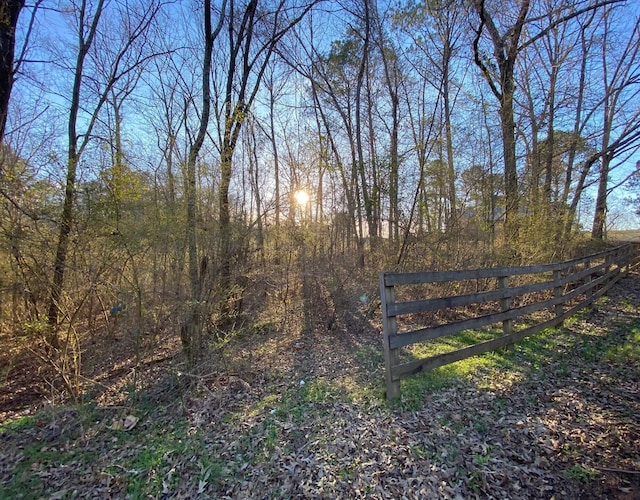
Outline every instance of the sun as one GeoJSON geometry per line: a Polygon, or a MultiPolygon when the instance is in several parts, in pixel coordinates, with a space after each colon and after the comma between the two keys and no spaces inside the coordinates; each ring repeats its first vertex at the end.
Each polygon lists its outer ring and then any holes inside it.
{"type": "Polygon", "coordinates": [[[304,190],[300,190],[294,193],[294,198],[297,204],[301,206],[304,206],[309,202],[310,198],[309,194],[305,191],[304,190]]]}

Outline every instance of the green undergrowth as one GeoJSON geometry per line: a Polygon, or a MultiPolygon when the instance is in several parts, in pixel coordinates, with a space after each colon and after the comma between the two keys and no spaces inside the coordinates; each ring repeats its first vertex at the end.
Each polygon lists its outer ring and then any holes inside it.
{"type": "Polygon", "coordinates": [[[157,406],[152,412],[147,404],[131,404],[125,409],[98,408],[90,402],[73,406],[48,409],[36,415],[15,420],[0,427],[0,439],[3,443],[3,452],[19,458],[10,464],[0,463],[11,468],[0,477],[0,498],[75,498],[74,492],[66,487],[70,484],[91,485],[97,495],[103,497],[107,493],[125,498],[170,498],[175,489],[187,482],[193,486],[193,493],[204,493],[207,485],[216,483],[224,475],[223,465],[216,460],[216,454],[211,452],[201,429],[193,428],[184,416],[170,413],[169,408],[157,406]],[[126,417],[133,417],[136,423],[130,428],[123,427],[122,423],[126,417]]]}
{"type": "Polygon", "coordinates": [[[37,418],[33,415],[26,415],[9,421],[0,423],[0,433],[8,433],[17,432],[21,430],[31,428],[36,422],[37,418]]]}
{"type": "Polygon", "coordinates": [[[570,468],[568,469],[567,474],[569,478],[575,481],[586,483],[594,480],[600,477],[601,473],[596,469],[580,464],[575,464],[570,468]]]}
{"type": "Polygon", "coordinates": [[[621,328],[626,329],[628,333],[622,344],[608,347],[604,353],[605,359],[612,363],[623,365],[631,366],[640,371],[640,320],[635,320],[627,325],[623,325],[621,328]]]}

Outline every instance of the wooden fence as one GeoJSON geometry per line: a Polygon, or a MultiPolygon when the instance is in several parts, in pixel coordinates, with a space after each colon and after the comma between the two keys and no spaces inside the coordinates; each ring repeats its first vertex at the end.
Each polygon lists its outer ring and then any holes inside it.
{"type": "Polygon", "coordinates": [[[541,265],[435,272],[416,272],[410,273],[380,272],[387,398],[399,398],[401,379],[419,372],[432,369],[512,344],[528,336],[557,325],[604,294],[638,262],[640,245],[626,244],[604,252],[565,262],[541,265]],[[469,330],[477,330],[502,323],[500,336],[464,348],[422,359],[401,359],[401,352],[406,346],[469,330]],[[475,292],[433,298],[415,298],[416,292],[420,296],[432,283],[449,284],[449,289],[473,288],[475,282],[475,292]],[[425,319],[441,316],[461,308],[466,312],[476,309],[479,313],[461,320],[446,321],[424,326],[425,319]],[[410,299],[397,301],[398,291],[409,290],[404,295],[410,299]],[[549,310],[550,314],[541,319],[539,311],[549,310]],[[517,328],[515,320],[528,320],[517,328]],[[405,325],[400,329],[398,320],[401,316],[405,325]]]}

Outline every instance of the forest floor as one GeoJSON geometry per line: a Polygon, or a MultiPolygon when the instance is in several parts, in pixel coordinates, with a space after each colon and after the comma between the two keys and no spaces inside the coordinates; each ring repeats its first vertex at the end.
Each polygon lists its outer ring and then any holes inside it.
{"type": "Polygon", "coordinates": [[[154,349],[142,356],[125,336],[95,338],[84,358],[86,377],[94,384],[85,403],[43,405],[47,384],[34,385],[33,380],[47,380],[46,372],[33,374],[34,359],[30,351],[10,337],[0,338],[0,498],[519,498],[640,498],[640,275],[631,273],[594,306],[566,322],[563,328],[538,334],[505,351],[484,355],[403,381],[401,402],[385,402],[378,307],[365,299],[359,278],[346,276],[330,282],[309,277],[304,306],[287,312],[287,335],[265,328],[237,338],[213,351],[211,360],[197,369],[185,370],[175,334],[153,339],[154,349]]]}

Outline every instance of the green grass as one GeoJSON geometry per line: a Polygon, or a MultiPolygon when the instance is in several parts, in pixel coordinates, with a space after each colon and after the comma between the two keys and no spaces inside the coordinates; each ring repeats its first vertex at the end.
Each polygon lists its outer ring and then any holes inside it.
{"type": "Polygon", "coordinates": [[[49,446],[41,442],[36,442],[24,448],[22,458],[15,464],[11,482],[0,486],[0,498],[33,498],[46,493],[46,488],[41,475],[46,474],[49,468],[61,464],[67,464],[74,467],[83,467],[97,460],[99,454],[95,451],[66,449],[58,444],[49,446]]]}
{"type": "MultiPolygon", "coordinates": [[[[516,380],[527,377],[542,381],[550,377],[563,377],[569,374],[571,361],[577,356],[588,365],[605,361],[621,365],[640,368],[640,319],[623,319],[621,323],[607,325],[609,329],[592,331],[581,330],[584,321],[588,321],[592,309],[584,309],[564,322],[563,327],[555,327],[525,338],[508,348],[482,354],[409,377],[402,380],[400,405],[407,409],[416,409],[422,406],[425,394],[473,380],[480,387],[491,387],[497,374],[501,377],[508,376],[516,380]],[[621,344],[621,332],[624,340],[621,344]]],[[[467,331],[432,341],[415,344],[407,348],[401,356],[403,362],[429,357],[459,349],[491,339],[502,334],[500,330],[479,332],[467,331]]],[[[609,299],[603,296],[598,302],[597,307],[605,307],[609,299]]]]}
{"type": "Polygon", "coordinates": [[[631,365],[640,368],[640,326],[636,320],[625,327],[628,329],[628,335],[624,343],[621,345],[612,346],[606,350],[604,356],[607,361],[617,364],[624,365],[631,365]]]}
{"type": "MultiPolygon", "coordinates": [[[[474,379],[478,385],[490,387],[497,373],[506,374],[517,379],[532,375],[541,380],[553,375],[566,375],[568,371],[567,362],[577,351],[588,362],[596,362],[602,347],[600,339],[572,335],[564,328],[555,327],[525,338],[519,342],[507,348],[478,355],[403,379],[401,383],[401,406],[407,409],[416,409],[422,406],[425,393],[441,390],[474,379]],[[543,368],[554,365],[556,372],[551,374],[543,368]]],[[[406,350],[402,361],[426,358],[486,341],[501,335],[501,331],[465,331],[458,334],[428,342],[415,344],[406,350]]]]}
{"type": "Polygon", "coordinates": [[[474,454],[474,460],[473,458],[474,463],[480,466],[486,465],[489,462],[492,449],[492,445],[489,445],[486,451],[479,453],[474,454]]]}
{"type": "Polygon", "coordinates": [[[203,481],[210,483],[218,481],[225,473],[223,464],[219,463],[206,447],[203,431],[199,429],[189,429],[185,421],[179,420],[171,425],[157,424],[146,430],[141,429],[128,445],[133,451],[114,463],[121,470],[130,471],[127,475],[127,492],[130,498],[145,498],[161,496],[163,489],[168,488],[171,492],[172,486],[176,486],[181,479],[181,474],[176,470],[178,465],[194,484],[203,481]]]}
{"type": "Polygon", "coordinates": [[[257,402],[245,409],[227,414],[223,420],[228,423],[239,422],[254,419],[259,422],[247,429],[241,441],[241,450],[252,456],[252,464],[264,461],[268,461],[277,447],[287,450],[291,445],[291,428],[301,422],[316,418],[321,419],[326,413],[326,405],[339,401],[347,402],[352,401],[348,393],[337,384],[319,378],[308,380],[300,380],[295,385],[278,394],[270,393],[257,402]]]}
{"type": "Polygon", "coordinates": [[[577,481],[586,483],[596,479],[600,476],[600,472],[596,469],[594,469],[588,466],[584,466],[580,464],[575,464],[567,470],[567,474],[570,479],[577,481]]]}
{"type": "MultiPolygon", "coordinates": [[[[408,409],[416,409],[422,406],[425,392],[434,392],[469,380],[480,372],[488,372],[503,369],[512,369],[516,366],[512,350],[501,350],[472,357],[431,370],[403,379],[401,383],[401,405],[408,409]]],[[[457,334],[427,342],[415,344],[406,350],[403,361],[425,358],[459,349],[495,338],[498,333],[491,331],[465,331],[457,334]]]]}
{"type": "MultiPolygon", "coordinates": [[[[204,490],[208,484],[216,483],[225,473],[224,466],[216,460],[216,454],[208,449],[203,431],[189,427],[188,422],[182,417],[172,420],[169,424],[165,421],[141,420],[135,428],[129,431],[113,428],[111,416],[100,415],[93,405],[79,405],[67,410],[77,424],[73,427],[69,416],[64,422],[72,430],[50,442],[37,440],[22,451],[21,459],[14,464],[11,473],[12,481],[0,485],[0,498],[46,498],[56,492],[47,483],[47,472],[52,468],[66,467],[69,471],[90,470],[98,463],[102,463],[104,473],[111,476],[128,498],[160,498],[166,488],[170,491],[186,478],[204,490]]],[[[50,426],[55,427],[56,419],[60,419],[56,412],[46,411],[36,416],[26,417],[4,424],[1,429],[6,435],[33,430],[37,434],[36,424],[46,429],[50,426]]],[[[130,414],[142,415],[142,408],[129,408],[130,414]]]]}
{"type": "Polygon", "coordinates": [[[6,433],[10,433],[17,432],[31,427],[37,422],[37,417],[32,415],[28,415],[12,420],[0,423],[0,432],[6,433]]]}
{"type": "Polygon", "coordinates": [[[36,444],[29,447],[24,450],[24,458],[16,463],[13,470],[12,479],[10,483],[0,485],[0,498],[25,498],[32,495],[36,497],[40,495],[44,492],[44,485],[42,479],[36,473],[41,466],[39,461],[34,459],[36,452],[36,448],[40,447],[36,444]]]}

